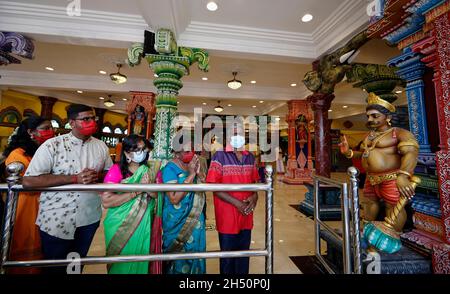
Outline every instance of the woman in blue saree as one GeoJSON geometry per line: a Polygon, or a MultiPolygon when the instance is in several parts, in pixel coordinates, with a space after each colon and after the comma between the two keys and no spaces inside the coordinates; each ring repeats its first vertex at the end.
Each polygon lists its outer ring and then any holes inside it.
{"type": "MultiPolygon", "coordinates": [[[[167,253],[182,252],[204,252],[206,248],[205,217],[204,213],[205,201],[205,194],[197,192],[167,192],[165,196],[163,211],[163,252],[167,253]]],[[[162,173],[164,183],[181,184],[186,184],[197,183],[200,174],[200,161],[193,151],[182,151],[174,153],[174,159],[165,166],[162,173]]],[[[179,260],[173,261],[167,264],[165,271],[170,274],[206,274],[206,264],[204,259],[195,259],[193,260],[179,260]]]]}

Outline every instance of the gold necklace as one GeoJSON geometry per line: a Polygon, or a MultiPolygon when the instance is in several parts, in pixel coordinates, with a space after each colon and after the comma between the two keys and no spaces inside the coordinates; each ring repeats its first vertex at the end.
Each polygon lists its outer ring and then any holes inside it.
{"type": "Polygon", "coordinates": [[[395,128],[391,128],[383,132],[377,134],[377,136],[373,138],[370,138],[370,133],[368,137],[368,138],[371,142],[372,141],[370,146],[367,146],[367,144],[365,144],[364,149],[365,150],[362,155],[363,158],[368,158],[370,154],[370,153],[376,146],[379,141],[384,138],[387,134],[391,133],[394,129],[395,128]]]}
{"type": "Polygon", "coordinates": [[[383,135],[393,130],[393,128],[389,128],[388,130],[381,132],[371,131],[369,134],[368,139],[372,141],[378,137],[383,135]]]}

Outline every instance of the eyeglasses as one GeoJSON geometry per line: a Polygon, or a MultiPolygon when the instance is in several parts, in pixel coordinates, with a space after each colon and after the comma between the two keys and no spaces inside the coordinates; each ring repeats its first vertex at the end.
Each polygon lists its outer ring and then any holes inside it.
{"type": "Polygon", "coordinates": [[[88,122],[92,120],[93,121],[98,121],[98,117],[94,116],[89,116],[87,117],[82,118],[78,119],[74,119],[76,120],[85,121],[83,122],[88,122]]]}

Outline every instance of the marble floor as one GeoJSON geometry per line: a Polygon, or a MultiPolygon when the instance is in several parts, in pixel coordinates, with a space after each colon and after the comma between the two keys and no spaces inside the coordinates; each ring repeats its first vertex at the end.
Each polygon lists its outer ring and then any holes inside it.
{"type": "MultiPolygon", "coordinates": [[[[297,256],[314,255],[314,224],[312,219],[304,215],[290,205],[298,205],[304,198],[306,188],[301,185],[287,185],[281,182],[281,176],[275,180],[274,207],[274,273],[281,274],[301,274],[301,272],[295,264],[291,261],[290,256],[297,256]]],[[[252,233],[251,249],[260,249],[264,248],[265,233],[265,212],[264,193],[260,191],[259,200],[254,216],[254,229],[252,233]]],[[[212,193],[207,193],[207,251],[219,250],[218,237],[215,227],[214,211],[212,198],[212,193]]],[[[103,227],[101,225],[96,234],[92,245],[89,252],[89,256],[104,256],[105,252],[103,227]]],[[[255,257],[250,259],[250,273],[255,274],[265,274],[265,257],[255,257]]],[[[106,273],[106,265],[91,265],[85,267],[84,273],[89,274],[102,274],[106,273]]],[[[207,273],[214,274],[219,273],[219,259],[207,259],[207,273]]],[[[340,179],[345,179],[345,174],[333,174],[331,178],[340,179]]],[[[341,222],[326,222],[333,227],[339,227],[341,222]]]]}

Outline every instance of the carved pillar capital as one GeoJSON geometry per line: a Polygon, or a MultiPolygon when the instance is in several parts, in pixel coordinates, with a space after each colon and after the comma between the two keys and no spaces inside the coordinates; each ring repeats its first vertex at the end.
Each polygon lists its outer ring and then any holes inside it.
{"type": "Polygon", "coordinates": [[[56,98],[44,96],[39,96],[39,98],[41,102],[41,117],[43,117],[50,120],[52,119],[53,109],[54,104],[59,100],[56,98]]]}
{"type": "Polygon", "coordinates": [[[309,104],[310,103],[311,107],[314,112],[318,111],[323,112],[328,112],[331,106],[331,104],[336,95],[332,94],[326,94],[316,93],[314,94],[309,96],[308,99],[309,104]]]}

